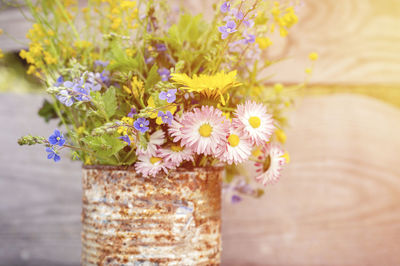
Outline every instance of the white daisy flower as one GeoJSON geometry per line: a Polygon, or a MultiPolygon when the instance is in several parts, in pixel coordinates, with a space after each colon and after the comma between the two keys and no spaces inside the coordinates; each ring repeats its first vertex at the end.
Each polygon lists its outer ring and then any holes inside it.
{"type": "Polygon", "coordinates": [[[275,183],[279,178],[281,174],[282,167],[287,163],[287,157],[285,157],[285,153],[279,145],[274,143],[268,143],[262,147],[262,154],[257,158],[257,162],[255,163],[256,171],[259,175],[255,179],[265,185],[272,183],[275,183]]]}
{"type": "Polygon", "coordinates": [[[168,170],[174,168],[174,166],[166,161],[159,155],[151,156],[143,154],[138,156],[138,160],[135,164],[135,170],[139,173],[143,175],[145,177],[149,176],[154,177],[161,171],[168,173],[168,170]]]}
{"type": "Polygon", "coordinates": [[[186,113],[182,123],[183,126],[181,130],[182,134],[182,138],[181,143],[185,146],[191,149],[198,154],[211,155],[215,155],[218,146],[221,145],[227,141],[227,137],[229,130],[229,121],[225,118],[220,110],[209,106],[202,106],[201,109],[197,108],[190,112],[186,113]]]}
{"type": "Polygon", "coordinates": [[[246,101],[245,104],[239,104],[235,113],[237,118],[232,125],[245,133],[244,134],[248,135],[255,145],[261,145],[269,140],[273,132],[274,128],[272,116],[268,114],[265,106],[252,101],[246,101]]]}
{"type": "Polygon", "coordinates": [[[179,117],[176,115],[169,126],[168,131],[169,134],[172,138],[173,136],[173,142],[177,142],[181,140],[182,138],[182,133],[181,129],[183,128],[182,120],[183,122],[184,116],[186,114],[183,114],[179,117]]]}
{"type": "Polygon", "coordinates": [[[176,144],[178,145],[173,145],[168,148],[164,148],[160,149],[160,156],[164,158],[164,160],[170,163],[175,166],[179,166],[183,161],[188,161],[193,160],[193,152],[191,149],[180,146],[182,145],[176,144]]]}
{"type": "Polygon", "coordinates": [[[164,144],[165,140],[165,134],[162,130],[158,130],[156,131],[150,135],[149,141],[147,143],[147,147],[142,145],[141,144],[139,140],[137,143],[137,147],[136,154],[139,155],[144,155],[153,156],[161,145],[164,144]]]}
{"type": "Polygon", "coordinates": [[[231,127],[230,132],[227,141],[224,145],[219,146],[218,151],[217,157],[223,162],[230,164],[234,163],[237,164],[241,163],[249,158],[253,147],[252,142],[249,137],[244,135],[237,129],[231,127]]]}

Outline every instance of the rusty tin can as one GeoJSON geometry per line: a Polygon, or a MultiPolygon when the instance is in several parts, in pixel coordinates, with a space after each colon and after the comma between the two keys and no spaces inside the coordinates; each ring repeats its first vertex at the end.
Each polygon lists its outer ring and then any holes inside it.
{"type": "Polygon", "coordinates": [[[146,178],[136,174],[134,168],[106,166],[83,166],[82,245],[82,254],[81,259],[82,265],[219,265],[221,253],[221,183],[223,171],[222,167],[183,169],[172,171],[169,175],[161,174],[153,178],[146,178]]]}

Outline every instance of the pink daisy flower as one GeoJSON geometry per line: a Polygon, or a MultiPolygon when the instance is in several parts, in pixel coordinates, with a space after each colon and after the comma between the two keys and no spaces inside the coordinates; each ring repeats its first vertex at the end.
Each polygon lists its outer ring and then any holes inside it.
{"type": "Polygon", "coordinates": [[[185,148],[178,144],[177,145],[173,145],[168,148],[166,148],[160,149],[160,156],[166,161],[177,167],[178,166],[184,161],[188,161],[193,160],[193,152],[191,149],[185,148]]]}
{"type": "Polygon", "coordinates": [[[157,154],[153,156],[143,154],[138,156],[138,160],[135,164],[135,168],[136,172],[141,174],[145,177],[149,176],[154,177],[161,171],[168,173],[168,170],[174,168],[174,166],[166,161],[158,154],[157,154]]]}
{"type": "Polygon", "coordinates": [[[253,147],[252,142],[249,137],[244,135],[237,129],[231,128],[228,136],[227,141],[224,145],[219,146],[218,151],[217,157],[223,162],[230,164],[234,163],[237,164],[241,163],[249,158],[253,147]]]}
{"type": "Polygon", "coordinates": [[[165,140],[165,134],[162,130],[158,130],[153,133],[150,136],[149,140],[147,144],[147,147],[142,146],[138,140],[137,145],[136,155],[144,155],[153,156],[161,145],[164,144],[165,140]]]}
{"type": "Polygon", "coordinates": [[[255,179],[265,185],[272,183],[274,183],[279,179],[283,165],[287,163],[284,156],[285,154],[281,147],[277,144],[273,143],[268,143],[262,147],[263,154],[257,158],[257,162],[255,163],[256,171],[259,175],[255,179]]]}
{"type": "Polygon", "coordinates": [[[182,138],[182,132],[181,130],[183,126],[182,122],[184,119],[184,115],[186,114],[182,114],[180,117],[176,116],[175,115],[175,119],[171,122],[170,126],[169,124],[168,132],[172,138],[173,136],[173,142],[177,142],[181,140],[182,138]]]}
{"type": "Polygon", "coordinates": [[[242,131],[247,135],[248,135],[255,145],[262,145],[269,140],[273,132],[274,128],[272,116],[268,114],[265,106],[252,101],[246,101],[245,104],[239,104],[235,113],[237,118],[232,125],[242,131]]]}
{"type": "Polygon", "coordinates": [[[218,146],[221,145],[227,141],[227,137],[229,130],[229,122],[223,115],[221,111],[211,106],[202,106],[201,109],[197,108],[190,112],[185,114],[185,116],[182,122],[183,126],[181,129],[182,135],[181,143],[187,147],[191,148],[196,154],[215,155],[218,146]]]}

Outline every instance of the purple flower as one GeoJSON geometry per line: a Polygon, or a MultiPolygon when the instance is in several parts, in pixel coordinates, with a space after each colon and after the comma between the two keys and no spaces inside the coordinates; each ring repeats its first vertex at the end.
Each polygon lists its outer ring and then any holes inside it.
{"type": "Polygon", "coordinates": [[[244,14],[239,10],[235,8],[236,9],[232,9],[231,12],[236,18],[236,19],[241,20],[244,18],[244,14]]]}
{"type": "Polygon", "coordinates": [[[68,81],[64,82],[63,86],[72,90],[72,93],[77,101],[90,101],[90,97],[89,95],[91,87],[91,84],[89,83],[84,83],[84,82],[83,78],[78,79],[80,80],[74,82],[68,81]]]}
{"type": "Polygon", "coordinates": [[[224,39],[226,39],[228,36],[230,34],[237,31],[236,28],[236,23],[232,20],[229,20],[225,26],[220,26],[218,29],[222,34],[221,38],[224,39]]]}
{"type": "Polygon", "coordinates": [[[252,20],[244,20],[243,23],[246,27],[250,28],[254,26],[254,21],[252,20]]]}
{"type": "Polygon", "coordinates": [[[145,62],[146,64],[150,64],[154,62],[154,57],[149,57],[147,58],[146,58],[145,62]]]}
{"type": "Polygon", "coordinates": [[[65,139],[62,134],[58,129],[55,129],[54,134],[50,136],[48,140],[50,144],[55,145],[59,145],[60,147],[64,145],[66,140],[65,139]]]}
{"type": "Polygon", "coordinates": [[[168,103],[173,103],[176,99],[176,95],[177,89],[171,89],[166,92],[164,91],[159,93],[159,99],[163,100],[167,100],[168,103]]]}
{"type": "Polygon", "coordinates": [[[73,96],[70,94],[68,90],[61,90],[56,96],[57,99],[62,103],[68,107],[70,107],[74,102],[73,96]]]}
{"type": "Polygon", "coordinates": [[[244,44],[254,43],[255,41],[255,35],[251,34],[248,34],[244,36],[246,38],[244,39],[243,40],[244,44]]]}
{"type": "Polygon", "coordinates": [[[231,199],[231,203],[234,204],[238,203],[242,201],[242,198],[240,196],[236,195],[232,195],[231,199]]]}
{"type": "Polygon", "coordinates": [[[56,153],[58,152],[54,150],[53,147],[47,147],[45,151],[49,153],[47,157],[49,159],[53,159],[55,163],[56,162],[57,162],[61,160],[61,157],[56,153]]]}
{"type": "Polygon", "coordinates": [[[161,80],[164,81],[168,81],[170,77],[170,72],[169,70],[165,68],[160,68],[162,69],[158,69],[158,72],[161,77],[161,80]]]}
{"type": "Polygon", "coordinates": [[[165,113],[161,111],[159,111],[158,116],[162,118],[163,123],[171,124],[172,120],[173,120],[173,116],[171,112],[170,111],[166,111],[166,113],[165,113]]]}
{"type": "Polygon", "coordinates": [[[138,130],[142,133],[144,133],[149,129],[148,124],[149,126],[149,121],[144,118],[138,118],[134,123],[135,130],[136,129],[138,130]]]}
{"type": "Polygon", "coordinates": [[[107,61],[95,60],[94,62],[94,66],[96,67],[100,67],[99,66],[104,68],[108,66],[109,62],[107,61]]]}
{"type": "Polygon", "coordinates": [[[131,141],[128,135],[125,135],[118,138],[124,141],[129,145],[131,144],[131,141]]]}
{"type": "Polygon", "coordinates": [[[133,118],[134,115],[137,114],[137,111],[135,107],[132,107],[130,112],[129,112],[127,116],[133,118]]]}
{"type": "Polygon", "coordinates": [[[158,44],[156,44],[156,47],[157,51],[162,52],[162,51],[166,51],[167,49],[166,45],[162,43],[158,44]]]}
{"type": "Polygon", "coordinates": [[[64,81],[63,76],[60,75],[57,79],[54,85],[56,87],[58,87],[62,85],[64,81]]]}
{"type": "Polygon", "coordinates": [[[86,83],[82,86],[74,86],[73,91],[74,91],[76,95],[75,94],[75,99],[79,101],[90,101],[90,96],[89,96],[91,85],[86,83]]]}
{"type": "Polygon", "coordinates": [[[220,10],[222,13],[226,13],[227,12],[230,10],[230,2],[228,1],[226,2],[225,2],[221,5],[220,10]]]}
{"type": "Polygon", "coordinates": [[[86,84],[90,89],[92,91],[100,91],[102,86],[101,83],[108,85],[110,80],[109,75],[110,72],[106,70],[103,70],[101,73],[97,72],[96,73],[90,72],[88,73],[88,77],[86,83],[86,84]]]}

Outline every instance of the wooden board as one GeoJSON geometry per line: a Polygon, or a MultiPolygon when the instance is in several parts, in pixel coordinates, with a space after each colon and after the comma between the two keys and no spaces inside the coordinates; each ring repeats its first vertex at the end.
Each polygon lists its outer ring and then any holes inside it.
{"type": "MultiPolygon", "coordinates": [[[[341,94],[333,96],[308,97],[298,102],[296,109],[290,114],[291,126],[286,147],[290,151],[292,162],[285,171],[280,183],[268,188],[265,197],[260,200],[249,199],[237,205],[224,204],[223,217],[223,265],[400,265],[400,177],[399,159],[400,141],[400,110],[368,97],[341,94]]],[[[46,159],[43,147],[17,147],[16,138],[27,133],[49,135],[57,125],[45,125],[35,114],[42,100],[41,95],[20,95],[0,94],[0,124],[4,125],[0,139],[0,243],[0,265],[79,265],[80,247],[80,208],[81,204],[80,163],[70,163],[66,157],[56,164],[46,159]]]]}

